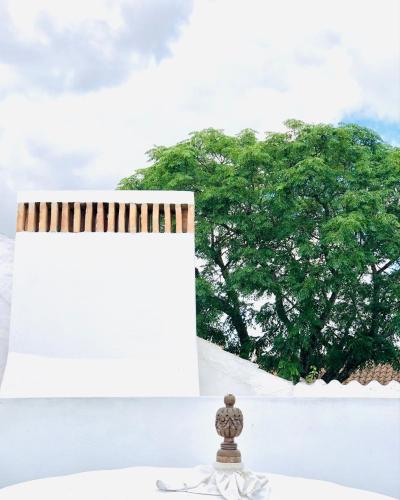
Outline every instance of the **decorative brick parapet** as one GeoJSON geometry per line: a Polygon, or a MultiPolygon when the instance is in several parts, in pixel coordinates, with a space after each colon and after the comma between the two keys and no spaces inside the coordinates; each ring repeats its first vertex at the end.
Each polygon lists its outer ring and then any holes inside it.
{"type": "Polygon", "coordinates": [[[18,202],[17,223],[17,232],[89,232],[168,233],[194,233],[194,204],[167,203],[138,203],[116,202],[47,202],[43,201],[37,202],[18,202]]]}

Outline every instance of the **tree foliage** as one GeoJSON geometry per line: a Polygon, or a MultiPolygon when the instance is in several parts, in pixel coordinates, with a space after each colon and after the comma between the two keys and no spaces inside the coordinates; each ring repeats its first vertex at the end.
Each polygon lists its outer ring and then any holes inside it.
{"type": "Polygon", "coordinates": [[[222,344],[227,349],[255,361],[262,367],[294,381],[318,369],[326,381],[336,378],[343,382],[353,370],[370,362],[388,362],[399,367],[400,307],[400,149],[386,145],[374,131],[353,124],[331,125],[310,125],[291,119],[285,133],[269,133],[260,141],[253,130],[244,130],[237,136],[229,136],[214,128],[192,133],[188,139],[171,147],[156,147],[149,152],[150,166],[121,181],[119,189],[193,190],[196,196],[196,250],[198,261],[196,272],[198,335],[222,344]]]}

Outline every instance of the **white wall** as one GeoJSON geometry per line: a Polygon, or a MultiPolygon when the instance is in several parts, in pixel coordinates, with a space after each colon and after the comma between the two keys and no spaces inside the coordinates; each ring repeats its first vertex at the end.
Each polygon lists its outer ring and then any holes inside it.
{"type": "Polygon", "coordinates": [[[71,396],[88,395],[198,395],[198,373],[195,328],[194,234],[118,233],[39,233],[21,232],[16,235],[14,278],[9,355],[1,391],[1,395],[71,396]],[[47,362],[41,363],[41,357],[50,361],[59,360],[49,372],[47,362]]]}
{"type": "MultiPolygon", "coordinates": [[[[74,396],[81,396],[107,396],[109,383],[117,377],[118,385],[114,384],[114,396],[132,394],[133,386],[136,384],[135,393],[139,395],[144,386],[141,378],[128,376],[133,365],[128,358],[96,358],[73,358],[47,357],[15,352],[10,352],[7,373],[7,393],[26,397],[43,396],[57,396],[60,392],[65,394],[74,379],[74,396]],[[83,370],[85,375],[83,379],[79,376],[83,370]]],[[[279,395],[291,393],[292,384],[278,377],[259,369],[255,364],[224,351],[218,346],[197,337],[197,348],[198,354],[200,395],[222,395],[231,390],[238,395],[279,395]]],[[[14,241],[0,235],[0,386],[2,378],[2,369],[5,365],[8,348],[9,326],[14,241]]]]}
{"type": "Polygon", "coordinates": [[[292,396],[294,385],[290,382],[259,368],[256,364],[223,350],[221,347],[214,344],[201,338],[198,338],[198,353],[200,388],[200,394],[206,396],[222,396],[229,392],[233,393],[237,396],[255,396],[259,395],[270,396],[292,396]]]}
{"type": "MultiPolygon", "coordinates": [[[[196,398],[18,399],[0,399],[0,487],[30,479],[105,468],[119,468],[132,465],[187,466],[213,462],[220,440],[214,429],[215,412],[222,402],[220,398],[202,397],[196,398]]],[[[398,497],[400,492],[400,400],[382,399],[323,399],[240,397],[237,404],[244,411],[245,427],[238,441],[245,464],[253,469],[332,481],[342,484],[398,497]]]]}
{"type": "Polygon", "coordinates": [[[187,191],[181,191],[163,190],[159,191],[149,190],[82,190],[75,191],[67,190],[54,190],[50,191],[35,190],[31,191],[19,191],[17,194],[17,202],[29,203],[30,202],[103,202],[132,203],[149,203],[194,204],[194,196],[193,192],[187,191]]]}
{"type": "Polygon", "coordinates": [[[0,234],[0,385],[1,382],[6,359],[6,355],[8,348],[10,313],[12,279],[13,257],[14,241],[0,234]]]}

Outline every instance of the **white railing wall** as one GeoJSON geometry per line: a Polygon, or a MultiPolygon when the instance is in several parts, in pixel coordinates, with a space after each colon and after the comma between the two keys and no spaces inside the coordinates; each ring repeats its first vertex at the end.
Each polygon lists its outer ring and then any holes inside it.
{"type": "MultiPolygon", "coordinates": [[[[221,404],[221,398],[207,397],[190,398],[162,398],[0,399],[0,487],[31,479],[91,470],[117,468],[138,465],[187,467],[214,461],[220,439],[214,429],[215,412],[221,404]]],[[[336,482],[344,485],[378,492],[397,497],[400,492],[400,399],[285,398],[239,397],[237,403],[244,413],[245,427],[238,441],[245,464],[253,469],[336,482]]]]}

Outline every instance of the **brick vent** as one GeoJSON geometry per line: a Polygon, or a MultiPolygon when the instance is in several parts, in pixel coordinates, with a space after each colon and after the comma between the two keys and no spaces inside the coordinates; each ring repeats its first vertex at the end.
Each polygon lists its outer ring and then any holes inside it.
{"type": "Polygon", "coordinates": [[[117,232],[190,233],[194,233],[194,206],[186,204],[152,204],[90,202],[86,203],[78,202],[35,202],[31,203],[19,203],[17,215],[17,232],[25,232],[117,232]]]}

